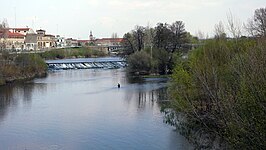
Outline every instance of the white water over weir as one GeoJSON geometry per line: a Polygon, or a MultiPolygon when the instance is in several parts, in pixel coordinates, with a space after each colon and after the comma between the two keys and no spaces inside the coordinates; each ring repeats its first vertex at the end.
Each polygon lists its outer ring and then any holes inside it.
{"type": "Polygon", "coordinates": [[[127,64],[126,64],[125,60],[119,57],[105,57],[101,58],[90,58],[72,59],[54,60],[47,60],[46,63],[48,65],[48,69],[51,70],[60,70],[77,69],[93,69],[98,68],[109,69],[122,68],[126,67],[127,64]]]}

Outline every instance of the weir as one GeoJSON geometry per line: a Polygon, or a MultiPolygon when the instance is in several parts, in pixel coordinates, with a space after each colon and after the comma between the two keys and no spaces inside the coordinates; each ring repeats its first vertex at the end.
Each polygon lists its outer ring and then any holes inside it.
{"type": "Polygon", "coordinates": [[[47,60],[46,63],[48,65],[48,69],[51,70],[60,70],[77,69],[93,69],[97,68],[110,69],[123,68],[127,65],[125,60],[120,58],[114,57],[116,58],[108,57],[106,58],[96,58],[72,59],[54,60],[47,60]]]}

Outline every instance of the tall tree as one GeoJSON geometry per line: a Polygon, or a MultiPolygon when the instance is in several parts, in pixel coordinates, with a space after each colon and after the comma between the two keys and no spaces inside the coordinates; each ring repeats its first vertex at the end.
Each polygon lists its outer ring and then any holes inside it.
{"type": "Polygon", "coordinates": [[[229,32],[230,34],[231,32],[232,37],[236,39],[240,38],[242,33],[241,28],[242,30],[242,23],[241,25],[240,20],[233,16],[231,12],[230,11],[227,15],[227,28],[229,32]]]}
{"type": "Polygon", "coordinates": [[[176,21],[170,25],[166,23],[165,24],[161,23],[158,23],[155,29],[156,33],[155,37],[154,39],[156,48],[165,50],[166,51],[168,55],[168,59],[165,68],[165,73],[170,73],[173,67],[173,55],[178,49],[180,52],[184,44],[188,42],[187,34],[184,23],[181,21],[176,21]]]}
{"type": "Polygon", "coordinates": [[[255,10],[254,15],[252,19],[249,19],[248,24],[247,23],[246,28],[251,35],[253,36],[266,37],[266,7],[264,8],[260,8],[255,10]]]}
{"type": "Polygon", "coordinates": [[[123,36],[123,40],[122,44],[124,47],[124,55],[129,55],[135,52],[134,46],[133,44],[133,40],[134,40],[132,35],[131,33],[127,33],[123,36]]]}
{"type": "Polygon", "coordinates": [[[143,33],[145,33],[144,38],[144,48],[148,47],[148,48],[152,49],[153,45],[154,45],[154,41],[153,40],[155,36],[155,31],[152,27],[151,29],[149,26],[145,28],[145,32],[143,33]]]}
{"type": "Polygon", "coordinates": [[[155,34],[154,41],[156,48],[167,50],[169,49],[170,40],[171,38],[170,36],[171,32],[169,28],[169,24],[165,23],[166,24],[162,23],[158,23],[156,27],[155,28],[155,34]]]}
{"type": "Polygon", "coordinates": [[[175,52],[176,50],[181,48],[182,44],[186,43],[187,41],[188,43],[187,39],[187,35],[186,37],[187,32],[186,32],[184,23],[181,21],[177,21],[173,23],[170,27],[170,29],[172,33],[172,49],[171,53],[175,52]]]}
{"type": "Polygon", "coordinates": [[[5,39],[7,38],[8,34],[8,30],[9,26],[7,21],[5,18],[0,25],[0,50],[4,50],[6,45],[5,44],[5,39]]]}
{"type": "Polygon", "coordinates": [[[254,19],[255,30],[257,31],[258,35],[266,37],[266,7],[264,8],[262,8],[255,10],[254,19]]]}
{"type": "Polygon", "coordinates": [[[226,37],[226,35],[223,23],[220,21],[219,23],[214,26],[214,30],[215,38],[218,39],[225,39],[226,37]]]}
{"type": "Polygon", "coordinates": [[[130,32],[125,34],[123,37],[124,39],[122,44],[125,48],[125,54],[128,55],[133,53],[137,51],[141,51],[144,47],[144,42],[145,28],[141,26],[136,26],[135,29],[130,32]]]}
{"type": "Polygon", "coordinates": [[[142,50],[144,47],[144,34],[145,28],[141,26],[136,26],[134,31],[133,29],[133,35],[135,43],[137,50],[138,51],[142,50]]]}

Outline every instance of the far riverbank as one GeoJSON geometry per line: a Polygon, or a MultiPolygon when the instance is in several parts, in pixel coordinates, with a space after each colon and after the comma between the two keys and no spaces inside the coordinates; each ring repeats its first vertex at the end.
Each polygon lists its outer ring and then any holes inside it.
{"type": "Polygon", "coordinates": [[[7,52],[2,52],[0,56],[0,86],[5,85],[12,82],[19,81],[30,80],[37,77],[42,77],[46,75],[48,69],[45,60],[71,59],[76,58],[91,58],[104,57],[108,55],[104,53],[105,52],[90,49],[88,48],[83,47],[79,48],[75,48],[57,49],[48,51],[41,53],[35,53],[15,54],[11,54],[7,52]]]}

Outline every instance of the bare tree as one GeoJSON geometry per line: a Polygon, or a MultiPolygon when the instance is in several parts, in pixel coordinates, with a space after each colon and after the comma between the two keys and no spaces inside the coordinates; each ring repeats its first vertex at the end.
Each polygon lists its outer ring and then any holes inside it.
{"type": "Polygon", "coordinates": [[[152,28],[148,26],[145,28],[144,46],[147,47],[152,48],[153,46],[153,39],[155,36],[155,30],[152,28]]]}
{"type": "Polygon", "coordinates": [[[9,26],[7,20],[8,19],[4,19],[0,25],[0,50],[4,50],[6,46],[5,39],[7,38],[8,34],[8,30],[9,26]]]}
{"type": "Polygon", "coordinates": [[[116,39],[114,38],[118,38],[118,34],[116,33],[112,33],[111,38],[116,39]]]}
{"type": "Polygon", "coordinates": [[[253,19],[248,19],[247,24],[244,24],[244,27],[248,34],[253,37],[257,35],[256,30],[255,32],[255,27],[253,19]]]}
{"type": "Polygon", "coordinates": [[[238,19],[232,15],[231,10],[227,15],[227,19],[228,25],[227,23],[227,28],[229,32],[230,34],[231,32],[232,37],[237,39],[237,38],[241,37],[242,31],[241,33],[242,26],[239,19],[238,19]]]}
{"type": "Polygon", "coordinates": [[[199,41],[206,39],[207,39],[207,37],[204,32],[203,32],[199,30],[195,33],[196,37],[198,37],[199,41]]]}
{"type": "Polygon", "coordinates": [[[222,39],[226,38],[226,35],[223,23],[220,21],[219,23],[214,26],[214,28],[215,38],[222,39]]]}
{"type": "Polygon", "coordinates": [[[152,28],[149,26],[148,25],[145,29],[144,42],[144,49],[148,48],[150,51],[150,55],[152,59],[153,52],[153,48],[154,44],[155,31],[154,28],[152,28]]]}

